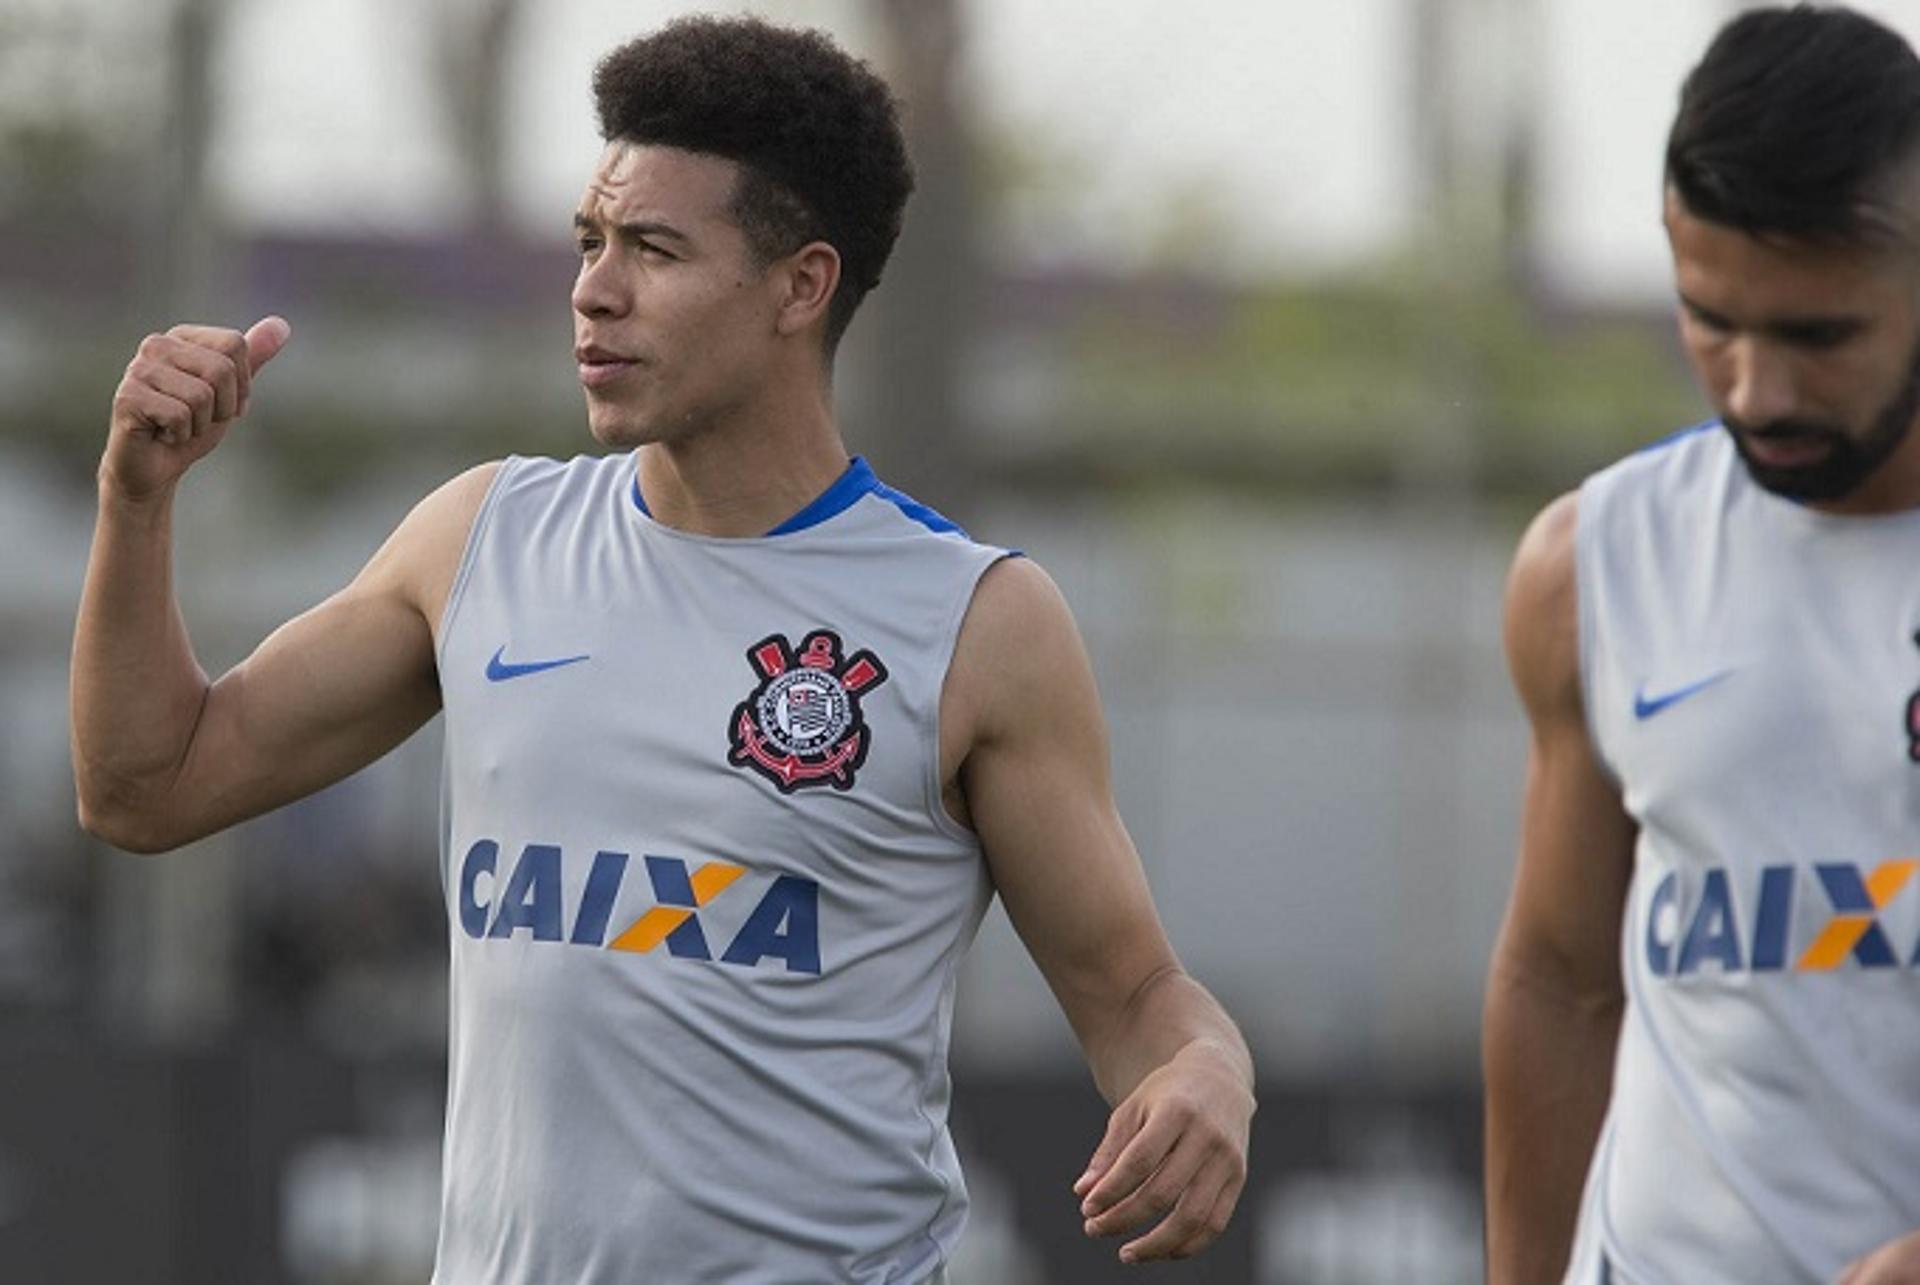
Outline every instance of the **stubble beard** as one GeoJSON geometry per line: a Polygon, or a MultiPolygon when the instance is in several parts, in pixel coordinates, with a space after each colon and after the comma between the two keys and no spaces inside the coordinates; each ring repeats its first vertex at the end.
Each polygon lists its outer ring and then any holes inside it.
{"type": "Polygon", "coordinates": [[[1844,499],[1860,488],[1907,439],[1920,406],[1920,347],[1915,347],[1899,390],[1874,418],[1865,436],[1855,437],[1829,421],[1788,419],[1752,426],[1724,413],[1721,419],[1753,481],[1770,492],[1800,502],[1830,502],[1844,499]],[[1823,456],[1812,464],[1775,467],[1754,457],[1749,446],[1751,437],[1820,442],[1827,448],[1823,456]]]}

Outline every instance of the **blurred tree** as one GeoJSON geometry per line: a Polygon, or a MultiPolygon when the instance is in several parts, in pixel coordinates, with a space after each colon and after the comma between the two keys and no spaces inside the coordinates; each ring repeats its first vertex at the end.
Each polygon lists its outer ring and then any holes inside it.
{"type": "Polygon", "coordinates": [[[844,399],[856,448],[871,448],[889,482],[964,523],[970,504],[974,463],[962,411],[961,376],[980,312],[980,279],[974,233],[977,222],[972,149],[956,83],[962,49],[963,23],[956,0],[872,0],[886,55],[886,74],[902,103],[917,187],[883,285],[865,305],[866,316],[848,332],[850,386],[844,399]]]}
{"type": "Polygon", "coordinates": [[[206,317],[225,294],[222,284],[230,255],[225,252],[226,230],[207,193],[207,159],[215,105],[214,54],[233,0],[173,0],[167,27],[168,66],[163,128],[152,158],[153,180],[147,189],[152,206],[148,225],[162,230],[167,253],[147,256],[146,263],[154,270],[153,293],[160,305],[154,313],[182,317],[206,317]]]}
{"type": "Polygon", "coordinates": [[[438,0],[432,15],[434,63],[433,68],[451,137],[473,192],[475,221],[481,230],[498,231],[505,220],[505,133],[507,68],[514,47],[516,28],[525,5],[521,0],[438,0]]]}
{"type": "Polygon", "coordinates": [[[39,220],[58,212],[71,219],[74,209],[97,200],[97,179],[109,155],[128,146],[113,130],[130,103],[150,98],[157,84],[150,67],[124,66],[120,53],[144,34],[138,16],[124,26],[104,21],[105,15],[88,7],[61,6],[45,0],[0,0],[0,215],[39,220]]]}

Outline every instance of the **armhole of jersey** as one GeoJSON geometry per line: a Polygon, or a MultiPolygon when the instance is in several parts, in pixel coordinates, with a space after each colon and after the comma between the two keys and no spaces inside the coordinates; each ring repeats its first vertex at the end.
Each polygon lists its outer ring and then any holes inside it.
{"type": "Polygon", "coordinates": [[[956,595],[956,605],[942,627],[942,652],[938,669],[941,676],[935,695],[928,733],[927,805],[930,819],[942,835],[969,844],[979,844],[978,836],[972,829],[957,822],[945,809],[941,778],[941,720],[946,684],[957,648],[958,634],[977,594],[980,582],[991,568],[1008,559],[1024,557],[1024,553],[1016,550],[995,549],[975,569],[964,593],[956,595]]]}
{"type": "Polygon", "coordinates": [[[521,457],[511,455],[502,460],[475,515],[466,539],[456,576],[442,611],[435,664],[441,663],[455,626],[480,545],[508,478],[521,462],[521,457]]]}
{"type": "Polygon", "coordinates": [[[1577,495],[1574,558],[1577,616],[1578,670],[1583,721],[1596,764],[1617,787],[1622,783],[1604,748],[1596,719],[1594,694],[1597,653],[1600,643],[1591,587],[1597,584],[1597,556],[1593,532],[1597,528],[1600,506],[1599,487],[1590,483],[1581,487],[1577,495]]]}

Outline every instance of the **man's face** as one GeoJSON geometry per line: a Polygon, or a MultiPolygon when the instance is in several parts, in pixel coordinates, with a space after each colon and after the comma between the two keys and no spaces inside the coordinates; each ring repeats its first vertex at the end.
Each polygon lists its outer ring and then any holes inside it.
{"type": "Polygon", "coordinates": [[[1912,249],[1841,247],[1765,239],[1693,216],[1675,193],[1667,192],[1665,222],[1674,259],[1681,336],[1687,356],[1755,481],[1769,490],[1834,512],[1874,512],[1920,505],[1920,435],[1911,431],[1920,405],[1920,266],[1912,249]]]}
{"type": "Polygon", "coordinates": [[[615,141],[607,146],[575,216],[581,266],[572,293],[575,351],[594,438],[612,447],[684,440],[750,405],[763,388],[774,341],[774,306],[767,272],[756,262],[730,209],[739,170],[732,161],[677,149],[615,141]]]}

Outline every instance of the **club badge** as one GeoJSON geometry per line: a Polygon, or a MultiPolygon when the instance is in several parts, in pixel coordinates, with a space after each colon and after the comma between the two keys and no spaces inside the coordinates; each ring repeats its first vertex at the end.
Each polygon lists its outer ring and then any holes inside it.
{"type": "Polygon", "coordinates": [[[809,632],[796,653],[783,635],[773,635],[747,649],[746,657],[762,681],[730,715],[731,763],[757,771],[786,795],[808,787],[828,786],[843,791],[852,788],[855,772],[865,761],[871,738],[859,705],[862,694],[886,681],[889,673],[877,657],[865,650],[846,658],[840,636],[826,629],[809,632]]]}

